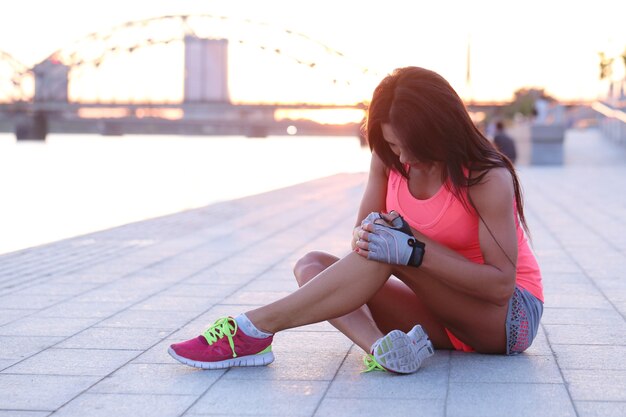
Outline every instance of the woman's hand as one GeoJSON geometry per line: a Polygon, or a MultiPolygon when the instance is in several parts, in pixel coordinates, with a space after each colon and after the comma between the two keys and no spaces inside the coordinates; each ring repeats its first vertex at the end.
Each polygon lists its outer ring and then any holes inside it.
{"type": "Polygon", "coordinates": [[[367,254],[369,241],[369,236],[367,228],[367,225],[359,225],[354,228],[353,233],[352,247],[355,252],[364,257],[367,258],[367,254]]]}
{"type": "Polygon", "coordinates": [[[357,251],[357,245],[360,238],[360,231],[362,230],[362,226],[358,224],[353,230],[353,234],[352,238],[351,245],[353,251],[357,251]]]}
{"type": "Polygon", "coordinates": [[[368,225],[373,224],[376,220],[383,219],[384,214],[377,212],[371,212],[366,218],[362,220],[360,225],[356,226],[353,230],[352,249],[358,253],[358,248],[362,247],[363,244],[368,242],[368,225]]]}
{"type": "Polygon", "coordinates": [[[355,227],[353,231],[353,237],[352,246],[355,251],[362,256],[367,257],[369,246],[369,234],[373,229],[373,223],[377,220],[382,219],[387,215],[379,212],[371,212],[366,218],[362,220],[360,225],[355,227]]]}
{"type": "Polygon", "coordinates": [[[408,224],[397,212],[393,211],[389,213],[371,213],[362,223],[361,227],[354,230],[356,252],[365,258],[389,264],[404,265],[419,267],[422,262],[425,244],[415,238],[408,224]]]}

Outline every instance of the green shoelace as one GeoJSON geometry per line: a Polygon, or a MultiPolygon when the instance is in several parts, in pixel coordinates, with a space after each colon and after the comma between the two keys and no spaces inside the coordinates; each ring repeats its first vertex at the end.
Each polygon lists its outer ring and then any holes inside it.
{"type": "Polygon", "coordinates": [[[387,372],[387,370],[382,366],[378,363],[372,354],[367,354],[367,355],[363,357],[363,361],[366,367],[366,369],[360,372],[363,373],[367,373],[373,371],[380,371],[387,372]]]}
{"type": "Polygon", "coordinates": [[[215,321],[215,323],[206,330],[203,334],[209,345],[211,345],[223,337],[227,337],[230,346],[233,354],[233,357],[237,357],[234,346],[233,337],[236,333],[238,327],[236,321],[231,317],[225,317],[215,321]]]}

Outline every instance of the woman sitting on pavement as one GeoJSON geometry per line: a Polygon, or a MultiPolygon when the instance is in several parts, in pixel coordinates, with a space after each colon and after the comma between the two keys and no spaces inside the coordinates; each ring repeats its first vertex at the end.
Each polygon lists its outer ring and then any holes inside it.
{"type": "Polygon", "coordinates": [[[535,337],[543,309],[542,283],[539,268],[528,242],[519,180],[511,163],[498,152],[473,124],[461,100],[446,80],[432,71],[415,67],[397,69],[382,81],[375,90],[368,110],[366,132],[372,155],[368,182],[361,203],[352,241],[353,252],[341,258],[322,252],[308,253],[296,263],[294,270],[300,289],[268,305],[231,317],[219,319],[199,337],[172,345],[168,353],[186,365],[209,369],[270,364],[275,359],[271,350],[272,336],[278,331],[327,320],[366,352],[367,368],[403,373],[414,373],[435,348],[513,355],[526,350],[535,337]]]}

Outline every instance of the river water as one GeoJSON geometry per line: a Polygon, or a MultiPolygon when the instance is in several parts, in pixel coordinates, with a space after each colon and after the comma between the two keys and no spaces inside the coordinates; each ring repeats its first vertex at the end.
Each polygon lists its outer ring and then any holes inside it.
{"type": "Polygon", "coordinates": [[[360,147],[358,138],[338,137],[271,137],[260,139],[237,137],[137,136],[106,137],[94,135],[75,135],[51,134],[45,143],[19,142],[11,134],[0,134],[0,254],[10,252],[67,238],[226,200],[255,194],[342,172],[364,172],[369,168],[369,150],[360,147]]]}

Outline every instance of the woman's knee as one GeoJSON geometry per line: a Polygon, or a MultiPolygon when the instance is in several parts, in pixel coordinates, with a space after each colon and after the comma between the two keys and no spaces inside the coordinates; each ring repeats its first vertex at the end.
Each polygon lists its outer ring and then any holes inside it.
{"type": "Polygon", "coordinates": [[[296,262],[293,269],[295,277],[299,285],[302,286],[314,277],[337,261],[339,258],[325,252],[319,251],[313,251],[306,254],[296,262]]]}

